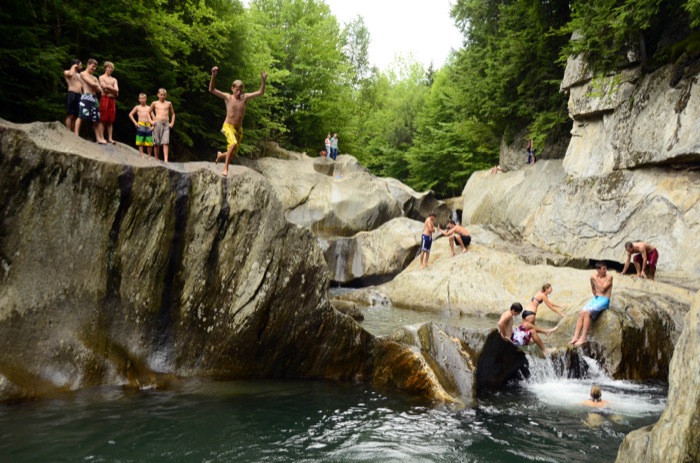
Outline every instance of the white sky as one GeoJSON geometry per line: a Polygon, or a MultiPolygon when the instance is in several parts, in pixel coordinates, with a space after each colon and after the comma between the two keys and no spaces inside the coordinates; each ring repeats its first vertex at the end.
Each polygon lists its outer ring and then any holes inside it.
{"type": "Polygon", "coordinates": [[[342,26],[356,18],[358,14],[362,16],[370,34],[369,60],[383,71],[393,62],[396,55],[407,56],[411,54],[427,68],[432,63],[436,69],[442,67],[451,49],[460,49],[463,37],[450,16],[450,9],[455,0],[325,0],[342,26]]]}

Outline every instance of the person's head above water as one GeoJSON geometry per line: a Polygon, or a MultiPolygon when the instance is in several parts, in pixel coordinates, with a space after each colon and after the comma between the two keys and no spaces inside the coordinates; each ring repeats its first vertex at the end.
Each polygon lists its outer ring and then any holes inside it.
{"type": "Polygon", "coordinates": [[[601,389],[598,385],[594,385],[591,387],[590,396],[592,401],[595,402],[600,402],[602,399],[602,393],[601,389]]]}

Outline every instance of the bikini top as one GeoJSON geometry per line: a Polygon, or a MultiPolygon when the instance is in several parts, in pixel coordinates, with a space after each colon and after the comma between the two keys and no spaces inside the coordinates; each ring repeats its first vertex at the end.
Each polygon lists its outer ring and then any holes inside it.
{"type": "Polygon", "coordinates": [[[531,302],[537,301],[538,305],[542,303],[543,301],[544,300],[537,299],[537,298],[533,296],[531,300],[531,302]]]}

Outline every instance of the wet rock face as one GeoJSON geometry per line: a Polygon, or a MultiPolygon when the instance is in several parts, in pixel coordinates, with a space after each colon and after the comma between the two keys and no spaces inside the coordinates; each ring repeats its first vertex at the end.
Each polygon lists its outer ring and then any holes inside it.
{"type": "Polygon", "coordinates": [[[700,296],[699,292],[695,297],[692,308],[684,322],[684,327],[671,361],[669,377],[669,393],[666,409],[657,423],[630,433],[621,444],[616,463],[680,463],[700,461],[700,361],[700,296]]]}
{"type": "Polygon", "coordinates": [[[332,310],[326,298],[327,269],[314,237],[306,230],[286,222],[280,205],[263,176],[239,167],[228,181],[208,171],[212,167],[195,163],[168,167],[140,159],[124,147],[100,147],[74,137],[61,126],[46,124],[19,126],[3,122],[0,126],[0,257],[0,399],[39,396],[57,390],[108,384],[153,384],[166,380],[167,375],[233,377],[282,377],[371,378],[373,338],[350,319],[332,310]]]}

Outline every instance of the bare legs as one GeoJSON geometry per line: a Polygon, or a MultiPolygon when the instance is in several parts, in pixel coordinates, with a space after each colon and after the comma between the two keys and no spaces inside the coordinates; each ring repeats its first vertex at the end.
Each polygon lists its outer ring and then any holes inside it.
{"type": "MultiPolygon", "coordinates": [[[[93,128],[97,144],[107,144],[106,140],[102,136],[100,132],[100,128],[101,124],[98,122],[93,122],[93,128]]],[[[75,126],[74,130],[75,134],[79,136],[80,132],[81,123],[82,119],[78,118],[75,121],[75,126]]]]}
{"type": "Polygon", "coordinates": [[[71,131],[75,131],[76,116],[72,115],[68,115],[66,118],[65,123],[66,127],[71,131]]]}
{"type": "Polygon", "coordinates": [[[103,122],[105,123],[100,123],[100,132],[102,136],[103,140],[104,138],[104,134],[106,128],[107,134],[107,141],[113,144],[117,143],[113,140],[113,124],[109,122],[103,122]]]}
{"type": "Polygon", "coordinates": [[[590,327],[591,321],[590,312],[586,310],[582,310],[578,316],[577,322],[574,334],[572,338],[568,343],[575,346],[581,346],[587,343],[587,334],[590,327]]]}
{"type": "Polygon", "coordinates": [[[420,258],[420,268],[422,269],[428,266],[429,266],[429,264],[430,252],[426,251],[421,251],[420,258]]]}
{"type": "Polygon", "coordinates": [[[559,328],[555,327],[550,329],[544,329],[540,328],[533,324],[529,322],[523,322],[522,325],[523,327],[531,332],[532,340],[536,343],[546,357],[549,354],[543,343],[538,333],[544,334],[548,336],[553,332],[559,328]]]}
{"type": "MultiPolygon", "coordinates": [[[[217,152],[216,163],[218,163],[221,158],[225,158],[225,163],[224,168],[222,174],[226,178],[228,174],[228,168],[230,161],[232,155],[237,152],[238,144],[234,144],[229,146],[226,152],[217,152]]],[[[421,256],[421,263],[422,261],[422,254],[421,256]]],[[[421,267],[422,269],[422,264],[421,267]]]]}
{"type": "Polygon", "coordinates": [[[458,243],[462,248],[462,253],[466,253],[467,252],[467,248],[466,248],[460,235],[454,235],[449,237],[449,241],[451,252],[452,257],[456,256],[455,255],[455,247],[454,242],[457,241],[458,243]]]}

